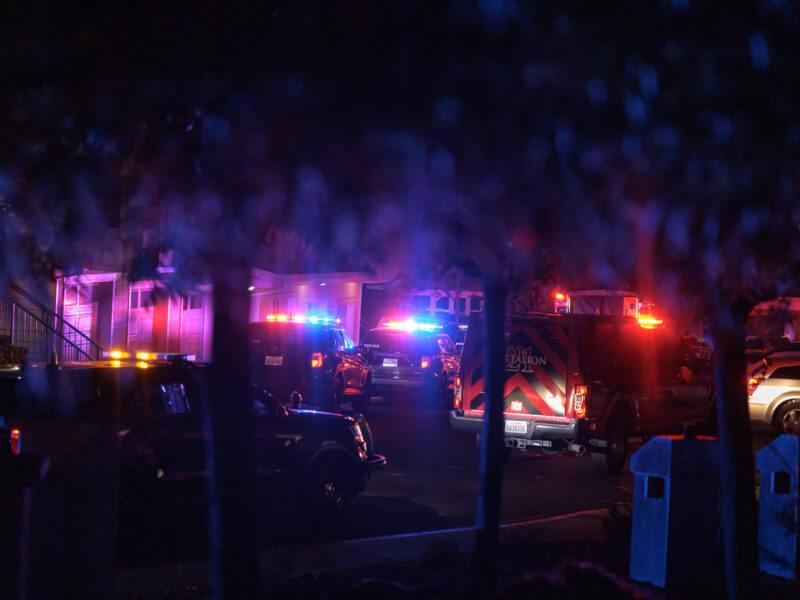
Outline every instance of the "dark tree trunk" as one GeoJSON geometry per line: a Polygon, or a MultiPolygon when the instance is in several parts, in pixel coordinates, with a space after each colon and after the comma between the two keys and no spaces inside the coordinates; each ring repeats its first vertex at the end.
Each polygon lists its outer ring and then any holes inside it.
{"type": "Polygon", "coordinates": [[[256,598],[258,579],[255,536],[253,424],[248,361],[242,358],[248,346],[247,325],[249,318],[249,267],[239,260],[234,259],[224,262],[221,258],[215,269],[214,288],[213,354],[210,372],[209,396],[212,451],[210,458],[211,482],[209,512],[213,594],[215,598],[256,598]]]}
{"type": "Polygon", "coordinates": [[[484,282],[485,310],[484,326],[485,330],[485,415],[482,427],[480,450],[480,484],[476,523],[475,575],[476,581],[475,589],[478,597],[484,597],[492,591],[495,585],[497,574],[498,537],[500,518],[500,508],[503,467],[502,453],[504,444],[503,413],[505,304],[507,289],[504,283],[496,279],[487,278],[484,282]]]}
{"type": "Polygon", "coordinates": [[[722,457],[721,469],[723,538],[727,597],[733,600],[754,598],[758,584],[757,525],[754,467],[746,385],[745,326],[743,312],[718,303],[712,329],[719,437],[722,457]]]}

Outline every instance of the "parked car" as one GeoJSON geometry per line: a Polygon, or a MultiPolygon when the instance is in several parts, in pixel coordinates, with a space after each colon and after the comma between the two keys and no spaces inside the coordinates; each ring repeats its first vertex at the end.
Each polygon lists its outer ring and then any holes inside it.
{"type": "Polygon", "coordinates": [[[751,368],[748,381],[749,410],[751,422],[772,427],[780,434],[800,434],[800,357],[792,357],[787,355],[775,358],[766,358],[751,368]]]}
{"type": "Polygon", "coordinates": [[[764,358],[769,360],[783,358],[791,358],[800,359],[800,341],[792,341],[775,346],[764,354],[764,358]]]}
{"type": "MultiPolygon", "coordinates": [[[[184,494],[207,489],[203,416],[210,402],[225,402],[226,398],[207,398],[206,369],[179,358],[117,360],[46,367],[31,365],[0,380],[0,404],[7,427],[16,430],[27,450],[46,454],[48,428],[41,422],[54,419],[78,430],[84,422],[102,422],[123,431],[120,480],[121,516],[134,520],[156,501],[177,493],[184,494]]],[[[342,415],[288,408],[266,391],[253,385],[251,389],[255,415],[255,456],[258,488],[296,499],[314,515],[325,516],[339,512],[365,488],[372,472],[387,463],[384,457],[373,453],[370,428],[362,414],[355,419],[342,415]]]]}
{"type": "Polygon", "coordinates": [[[366,333],[363,342],[363,354],[370,366],[372,377],[372,389],[375,394],[390,395],[406,392],[419,392],[426,393],[435,406],[445,409],[452,408],[455,383],[460,364],[459,353],[449,336],[440,332],[440,328],[434,323],[410,319],[385,321],[382,325],[366,333]]]}
{"type": "Polygon", "coordinates": [[[361,355],[348,335],[335,319],[312,316],[269,315],[264,321],[250,323],[249,328],[251,371],[254,383],[267,388],[279,401],[287,401],[292,391],[299,391],[307,403],[331,412],[340,412],[343,403],[350,401],[354,413],[367,413],[370,405],[372,379],[369,364],[361,355]]]}

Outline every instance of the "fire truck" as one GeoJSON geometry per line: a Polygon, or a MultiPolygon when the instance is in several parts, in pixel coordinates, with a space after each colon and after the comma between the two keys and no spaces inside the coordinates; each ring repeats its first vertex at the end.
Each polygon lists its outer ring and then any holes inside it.
{"type": "MultiPolygon", "coordinates": [[[[580,455],[590,451],[592,461],[613,474],[619,473],[626,464],[629,437],[679,433],[684,423],[691,422],[703,429],[714,427],[713,380],[710,362],[696,355],[678,333],[647,317],[640,323],[637,318],[613,315],[535,313],[512,317],[505,336],[503,401],[505,442],[508,456],[515,449],[580,455]]],[[[485,352],[483,323],[477,317],[470,325],[463,350],[461,374],[456,383],[454,409],[449,417],[453,428],[480,434],[485,410],[484,379],[485,352]]]]}

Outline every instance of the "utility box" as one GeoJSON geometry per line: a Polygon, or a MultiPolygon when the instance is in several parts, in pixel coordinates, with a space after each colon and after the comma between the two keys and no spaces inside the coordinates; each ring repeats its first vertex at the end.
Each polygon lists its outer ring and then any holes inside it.
{"type": "Polygon", "coordinates": [[[759,556],[760,570],[767,574],[788,579],[797,579],[800,574],[800,566],[798,562],[800,527],[798,492],[798,471],[800,463],[800,437],[793,435],[781,435],[756,454],[756,466],[760,473],[759,530],[759,556]]]}
{"type": "Polygon", "coordinates": [[[634,474],[631,556],[629,574],[632,579],[665,588],[678,589],[690,586],[700,578],[713,576],[718,568],[721,549],[719,532],[721,510],[720,506],[719,443],[716,438],[697,438],[688,426],[684,436],[660,436],[652,439],[631,457],[631,470],[634,474]]]}

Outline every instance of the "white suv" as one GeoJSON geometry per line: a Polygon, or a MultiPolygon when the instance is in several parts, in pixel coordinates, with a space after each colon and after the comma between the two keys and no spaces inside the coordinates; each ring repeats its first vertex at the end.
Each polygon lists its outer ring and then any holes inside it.
{"type": "Polygon", "coordinates": [[[781,434],[800,434],[800,358],[780,357],[782,358],[766,359],[761,361],[751,369],[748,382],[749,413],[752,422],[772,426],[781,434]]]}

